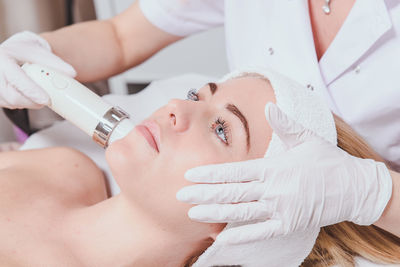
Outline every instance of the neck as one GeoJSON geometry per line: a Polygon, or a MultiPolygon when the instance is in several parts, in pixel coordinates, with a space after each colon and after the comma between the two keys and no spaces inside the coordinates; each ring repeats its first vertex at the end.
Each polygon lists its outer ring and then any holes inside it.
{"type": "Polygon", "coordinates": [[[62,237],[67,247],[84,266],[179,266],[183,260],[182,255],[188,255],[190,244],[186,244],[175,235],[165,230],[159,225],[152,220],[142,211],[136,208],[121,194],[91,206],[75,210],[65,219],[61,229],[62,237]]]}

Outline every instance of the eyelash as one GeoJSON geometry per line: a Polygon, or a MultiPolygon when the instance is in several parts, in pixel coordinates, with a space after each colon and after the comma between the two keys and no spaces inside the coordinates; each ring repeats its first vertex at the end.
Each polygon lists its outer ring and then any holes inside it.
{"type": "MultiPolygon", "coordinates": [[[[218,117],[210,127],[211,131],[215,133],[218,139],[226,145],[230,145],[229,130],[229,126],[227,122],[220,117],[218,117]],[[223,137],[220,137],[219,133],[217,131],[218,129],[222,129],[223,131],[223,137]],[[221,128],[217,128],[220,126],[221,128]]],[[[190,89],[187,94],[187,100],[194,101],[199,101],[199,97],[196,89],[190,89]]]]}
{"type": "Polygon", "coordinates": [[[218,117],[210,127],[212,131],[216,134],[218,139],[226,145],[230,145],[230,139],[229,135],[230,131],[229,130],[229,126],[227,122],[220,117],[218,117]],[[219,135],[217,131],[218,129],[222,129],[224,137],[222,139],[219,135]],[[220,126],[222,128],[217,128],[220,126]]]}
{"type": "Polygon", "coordinates": [[[187,94],[187,100],[195,101],[199,101],[199,96],[196,89],[190,89],[187,94]]]}

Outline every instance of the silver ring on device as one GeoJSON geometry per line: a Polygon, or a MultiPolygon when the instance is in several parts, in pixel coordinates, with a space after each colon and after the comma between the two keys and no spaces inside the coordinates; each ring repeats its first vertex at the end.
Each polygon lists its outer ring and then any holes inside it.
{"type": "Polygon", "coordinates": [[[129,113],[128,115],[125,111],[118,107],[111,107],[103,116],[102,121],[100,121],[97,125],[95,129],[92,137],[94,141],[104,148],[108,147],[108,141],[110,137],[112,132],[115,128],[123,119],[128,118],[129,118],[129,113]]]}

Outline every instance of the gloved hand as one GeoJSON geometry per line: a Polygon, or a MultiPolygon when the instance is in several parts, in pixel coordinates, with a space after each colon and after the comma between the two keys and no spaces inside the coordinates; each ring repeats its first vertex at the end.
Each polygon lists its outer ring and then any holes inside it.
{"type": "Polygon", "coordinates": [[[49,103],[50,99],[46,93],[28,77],[19,66],[26,62],[40,64],[46,66],[63,73],[71,77],[75,77],[76,73],[73,67],[51,52],[51,48],[47,41],[32,32],[22,32],[14,35],[5,41],[0,46],[0,107],[15,108],[39,108],[49,103]]]}
{"type": "Polygon", "coordinates": [[[217,237],[222,241],[233,243],[248,242],[288,234],[299,230],[312,229],[345,221],[350,221],[360,225],[370,225],[379,219],[391,197],[392,189],[392,181],[388,170],[384,164],[373,160],[356,158],[308,130],[290,119],[274,104],[268,104],[266,108],[266,117],[274,131],[287,147],[286,151],[277,156],[258,159],[243,162],[204,166],[186,171],[185,178],[195,183],[210,183],[189,186],[182,189],[177,193],[177,200],[200,205],[192,207],[189,211],[189,217],[194,220],[205,222],[237,222],[262,219],[262,223],[250,224],[224,231],[217,237]]]}

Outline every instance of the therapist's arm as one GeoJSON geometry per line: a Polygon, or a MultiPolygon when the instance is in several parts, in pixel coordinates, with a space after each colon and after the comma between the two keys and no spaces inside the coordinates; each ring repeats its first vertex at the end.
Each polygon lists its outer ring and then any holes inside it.
{"type": "Polygon", "coordinates": [[[111,19],[103,21],[94,21],[81,23],[59,29],[53,32],[49,32],[41,34],[51,45],[53,53],[59,56],[74,67],[78,74],[77,79],[83,82],[93,81],[109,77],[141,63],[166,46],[182,38],[165,32],[151,24],[145,17],[140,8],[137,0],[135,3],[122,13],[111,19]]]}
{"type": "Polygon", "coordinates": [[[386,207],[381,217],[374,225],[375,225],[399,237],[400,237],[400,173],[395,172],[390,170],[390,172],[392,179],[392,194],[391,198],[386,207]]]}

